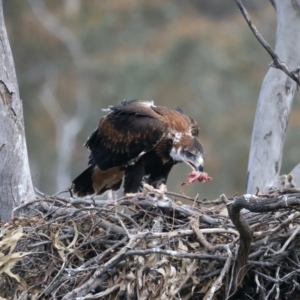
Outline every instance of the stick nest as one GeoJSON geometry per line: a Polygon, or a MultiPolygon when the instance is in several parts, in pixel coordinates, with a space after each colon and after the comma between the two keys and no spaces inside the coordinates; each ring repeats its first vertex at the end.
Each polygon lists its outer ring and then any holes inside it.
{"type": "Polygon", "coordinates": [[[225,195],[214,201],[199,200],[147,187],[143,193],[116,200],[108,200],[64,198],[59,195],[49,196],[39,194],[39,199],[16,208],[14,213],[20,215],[1,227],[0,236],[0,299],[180,299],[282,299],[298,299],[300,287],[299,282],[300,264],[299,260],[300,216],[298,209],[300,205],[300,189],[278,189],[262,195],[245,195],[227,200],[225,195]]]}

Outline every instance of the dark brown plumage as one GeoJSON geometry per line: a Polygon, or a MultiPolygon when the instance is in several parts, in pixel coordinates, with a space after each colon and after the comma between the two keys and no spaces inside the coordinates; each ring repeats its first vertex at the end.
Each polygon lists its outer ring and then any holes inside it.
{"type": "Polygon", "coordinates": [[[179,162],[187,162],[194,170],[203,171],[204,152],[201,143],[197,137],[199,129],[196,122],[180,110],[156,106],[151,101],[134,100],[130,101],[123,101],[120,105],[111,107],[108,114],[100,120],[99,125],[88,140],[85,145],[90,150],[89,167],[73,181],[73,190],[79,197],[95,193],[100,194],[110,189],[119,190],[124,176],[124,193],[130,193],[138,192],[144,182],[159,188],[159,184],[166,183],[168,175],[173,165],[179,162]]]}

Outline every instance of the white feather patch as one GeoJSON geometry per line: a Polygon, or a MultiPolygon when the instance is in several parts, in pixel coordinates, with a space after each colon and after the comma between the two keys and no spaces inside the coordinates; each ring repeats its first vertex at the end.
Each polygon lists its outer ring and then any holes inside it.
{"type": "Polygon", "coordinates": [[[143,151],[137,156],[140,157],[142,156],[147,152],[143,151]]]}
{"type": "Polygon", "coordinates": [[[169,132],[167,137],[171,139],[173,139],[173,144],[178,144],[180,141],[183,135],[183,134],[184,133],[175,131],[171,131],[169,132]]]}
{"type": "Polygon", "coordinates": [[[190,125],[189,130],[187,134],[188,135],[192,137],[193,137],[192,132],[192,127],[190,125]]]}
{"type": "Polygon", "coordinates": [[[176,131],[175,136],[173,140],[173,144],[176,144],[180,142],[182,135],[182,133],[178,132],[177,133],[176,131]]]}
{"type": "Polygon", "coordinates": [[[148,101],[142,101],[141,103],[146,106],[149,107],[157,107],[154,105],[154,101],[152,100],[148,101]]]}
{"type": "Polygon", "coordinates": [[[171,153],[170,151],[170,156],[172,157],[174,161],[178,162],[182,162],[183,160],[182,154],[181,153],[182,147],[178,147],[180,148],[175,149],[177,148],[172,148],[171,153]]]}
{"type": "Polygon", "coordinates": [[[111,112],[112,111],[110,107],[106,108],[102,108],[101,110],[104,112],[111,112]]]}

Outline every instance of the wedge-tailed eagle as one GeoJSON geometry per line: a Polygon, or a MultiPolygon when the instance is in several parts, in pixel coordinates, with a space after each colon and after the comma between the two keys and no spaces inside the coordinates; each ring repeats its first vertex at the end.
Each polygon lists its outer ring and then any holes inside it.
{"type": "Polygon", "coordinates": [[[174,165],[181,162],[188,163],[196,173],[202,172],[204,167],[204,153],[203,148],[198,138],[199,127],[193,119],[186,115],[178,108],[173,109],[154,105],[152,101],[134,100],[130,101],[123,101],[120,105],[109,107],[109,113],[100,120],[99,125],[84,145],[90,150],[89,167],[72,182],[74,193],[80,197],[92,194],[101,194],[108,190],[118,190],[124,178],[124,193],[135,193],[141,190],[143,182],[158,188],[161,184],[165,184],[169,173],[174,165]]]}

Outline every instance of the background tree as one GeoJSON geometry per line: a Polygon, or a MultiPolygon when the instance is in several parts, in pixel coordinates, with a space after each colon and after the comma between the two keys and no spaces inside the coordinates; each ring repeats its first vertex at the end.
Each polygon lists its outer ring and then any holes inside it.
{"type": "Polygon", "coordinates": [[[0,46],[0,95],[1,99],[0,104],[0,189],[0,220],[9,221],[11,217],[11,213],[13,208],[23,202],[34,198],[34,192],[29,167],[24,127],[22,102],[20,98],[18,85],[15,70],[14,63],[4,21],[2,0],[0,2],[0,37],[1,41],[0,46]]]}
{"type": "MultiPolygon", "coordinates": [[[[281,70],[271,67],[265,77],[259,96],[252,135],[251,145],[249,157],[247,191],[249,193],[255,193],[257,187],[262,190],[269,186],[271,187],[276,181],[281,171],[283,151],[286,134],[294,97],[297,87],[296,82],[288,76],[281,70]]],[[[300,2],[291,0],[287,1],[274,0],[273,2],[276,9],[277,19],[277,29],[275,51],[280,60],[291,70],[297,70],[300,64],[300,2]]],[[[276,67],[276,61],[272,64],[276,67]]]]}

